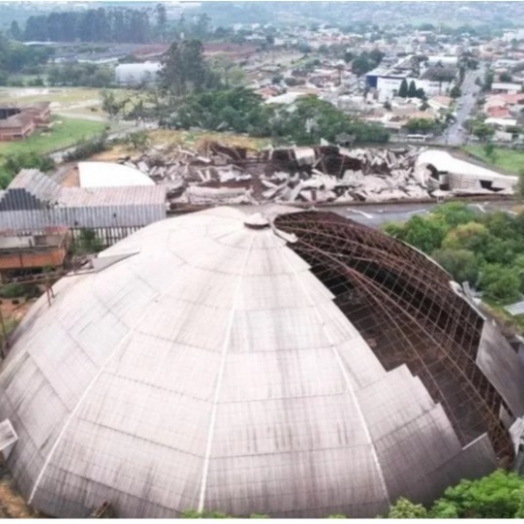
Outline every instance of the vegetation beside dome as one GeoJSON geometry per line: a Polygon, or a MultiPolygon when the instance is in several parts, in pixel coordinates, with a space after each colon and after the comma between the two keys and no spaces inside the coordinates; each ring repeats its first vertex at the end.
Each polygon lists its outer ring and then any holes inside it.
{"type": "MultiPolygon", "coordinates": [[[[414,503],[405,498],[401,498],[393,505],[385,518],[392,519],[422,519],[463,518],[468,519],[489,518],[493,519],[508,518],[524,518],[524,478],[515,473],[502,470],[498,470],[483,478],[474,481],[462,480],[458,485],[448,488],[441,497],[428,509],[422,505],[414,503]]],[[[185,511],[182,517],[187,518],[235,518],[219,512],[209,512],[185,511]]],[[[351,516],[337,514],[328,516],[327,518],[351,518],[351,516]]],[[[266,515],[255,515],[248,518],[270,518],[266,515]]]]}

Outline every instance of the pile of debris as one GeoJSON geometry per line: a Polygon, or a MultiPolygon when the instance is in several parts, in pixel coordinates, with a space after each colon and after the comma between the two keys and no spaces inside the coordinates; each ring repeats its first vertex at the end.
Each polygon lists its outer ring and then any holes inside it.
{"type": "Polygon", "coordinates": [[[427,186],[428,172],[415,168],[415,161],[421,150],[413,146],[385,149],[349,149],[328,145],[275,149],[255,152],[242,148],[227,147],[215,142],[207,143],[204,151],[197,152],[179,148],[169,154],[146,154],[136,160],[121,159],[120,163],[140,170],[157,183],[168,186],[168,198],[172,207],[182,204],[252,204],[268,202],[303,203],[319,204],[323,203],[342,204],[360,201],[377,202],[407,200],[422,200],[431,198],[432,188],[427,186]]]}

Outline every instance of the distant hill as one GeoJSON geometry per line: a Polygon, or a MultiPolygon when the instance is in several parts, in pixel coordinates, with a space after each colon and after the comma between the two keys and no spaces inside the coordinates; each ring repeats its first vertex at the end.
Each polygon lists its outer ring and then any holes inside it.
{"type": "Polygon", "coordinates": [[[295,24],[324,23],[350,26],[354,22],[370,22],[380,25],[396,23],[409,23],[416,25],[423,23],[438,23],[454,25],[477,24],[496,24],[512,26],[516,23],[524,24],[524,5],[520,2],[403,2],[381,1],[359,2],[294,2],[262,1],[264,2],[202,2],[200,10],[210,17],[214,25],[251,24],[255,23],[281,25],[295,24]]]}

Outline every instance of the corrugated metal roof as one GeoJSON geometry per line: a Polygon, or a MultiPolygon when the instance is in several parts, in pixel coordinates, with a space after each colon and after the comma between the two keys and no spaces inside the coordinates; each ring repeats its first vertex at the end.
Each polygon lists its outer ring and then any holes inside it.
{"type": "Polygon", "coordinates": [[[484,472],[496,466],[489,442],[478,453],[469,449],[467,461],[447,416],[405,366],[387,373],[357,330],[333,302],[333,296],[310,271],[309,266],[269,229],[254,230],[243,226],[245,216],[238,210],[218,208],[152,224],[107,250],[105,256],[138,252],[97,273],[66,277],[55,286],[55,298],[50,308],[42,296],[16,331],[17,341],[0,373],[0,417],[9,417],[20,437],[8,462],[21,489],[37,509],[54,516],[80,517],[109,500],[120,517],[173,517],[188,509],[220,510],[230,514],[266,513],[286,517],[321,517],[337,512],[356,517],[372,517],[385,511],[398,495],[412,493],[414,500],[431,501],[449,484],[469,475],[474,462],[484,472]]]}
{"type": "Polygon", "coordinates": [[[11,182],[8,187],[8,190],[13,189],[24,189],[42,202],[48,202],[57,197],[60,192],[61,187],[48,176],[36,169],[22,169],[11,182]]]}
{"type": "Polygon", "coordinates": [[[58,205],[65,207],[115,206],[130,205],[138,205],[161,204],[165,203],[166,193],[165,187],[160,186],[136,186],[97,188],[62,188],[59,196],[58,205]]]}

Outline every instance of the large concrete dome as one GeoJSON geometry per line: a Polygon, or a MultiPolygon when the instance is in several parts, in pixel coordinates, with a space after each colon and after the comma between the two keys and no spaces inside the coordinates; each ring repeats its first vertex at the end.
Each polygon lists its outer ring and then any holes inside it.
{"type": "MultiPolygon", "coordinates": [[[[299,248],[308,248],[293,217],[275,223],[284,233],[255,220],[246,228],[245,215],[237,210],[219,208],[152,224],[100,254],[99,269],[65,277],[54,286],[55,297],[49,307],[45,297],[39,300],[16,331],[14,345],[2,367],[0,377],[0,421],[8,417],[19,436],[7,462],[25,496],[34,507],[52,516],[82,517],[109,501],[120,517],[173,517],[188,509],[221,511],[238,516],[264,512],[273,516],[321,517],[334,513],[371,517],[384,512],[400,496],[429,503],[454,481],[484,474],[495,468],[498,453],[488,426],[465,438],[444,399],[429,393],[422,376],[414,376],[407,365],[384,366],[379,342],[364,337],[334,300],[336,295],[313,269],[316,262],[299,248]]],[[[406,266],[425,258],[412,250],[406,266]]],[[[343,248],[327,256],[334,260],[343,256],[343,248]]]]}

